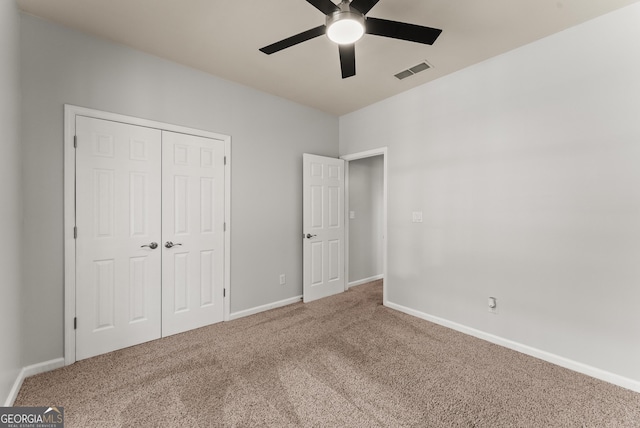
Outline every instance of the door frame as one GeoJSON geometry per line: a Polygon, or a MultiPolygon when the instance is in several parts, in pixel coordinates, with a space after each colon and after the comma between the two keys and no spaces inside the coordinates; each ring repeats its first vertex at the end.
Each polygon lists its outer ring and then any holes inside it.
{"type": "Polygon", "coordinates": [[[349,179],[349,162],[376,156],[383,156],[383,211],[382,215],[383,219],[382,232],[382,259],[383,270],[382,274],[383,284],[383,305],[387,306],[388,300],[387,250],[388,246],[388,226],[387,222],[388,218],[388,176],[387,172],[388,164],[388,151],[387,146],[383,147],[341,156],[340,159],[345,160],[345,237],[345,292],[349,286],[348,276],[349,274],[349,240],[350,236],[349,232],[350,228],[349,217],[349,196],[350,192],[349,179]]]}
{"type": "Polygon", "coordinates": [[[231,294],[230,281],[231,252],[230,248],[231,212],[231,137],[227,135],[145,119],[66,104],[64,104],[64,143],[63,147],[64,165],[64,207],[63,214],[64,218],[63,247],[64,269],[63,273],[64,289],[64,319],[63,323],[64,339],[64,358],[65,366],[76,362],[76,341],[74,325],[74,319],[76,315],[76,241],[74,237],[74,228],[76,223],[75,212],[75,152],[74,143],[76,116],[83,116],[179,133],[220,140],[224,142],[226,162],[225,173],[225,205],[224,220],[226,227],[224,235],[224,284],[225,294],[223,298],[223,320],[228,322],[230,311],[230,298],[231,294]]]}

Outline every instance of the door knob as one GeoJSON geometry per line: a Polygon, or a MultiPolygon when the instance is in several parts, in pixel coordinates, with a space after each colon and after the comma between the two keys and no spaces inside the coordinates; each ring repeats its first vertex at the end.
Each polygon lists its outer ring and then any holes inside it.
{"type": "Polygon", "coordinates": [[[175,245],[172,241],[168,241],[165,243],[165,247],[167,248],[171,248],[175,246],[180,246],[183,244],[179,243],[175,243],[175,245]]]}
{"type": "Polygon", "coordinates": [[[158,246],[159,245],[155,242],[151,242],[151,243],[146,245],[142,245],[141,248],[146,247],[148,247],[152,249],[156,249],[158,246]]]}
{"type": "Polygon", "coordinates": [[[316,234],[312,235],[313,234],[306,234],[306,238],[309,239],[310,239],[317,236],[316,234]]]}

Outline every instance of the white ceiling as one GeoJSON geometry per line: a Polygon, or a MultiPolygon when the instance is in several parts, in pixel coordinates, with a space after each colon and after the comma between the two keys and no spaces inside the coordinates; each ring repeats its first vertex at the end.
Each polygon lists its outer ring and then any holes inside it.
{"type": "Polygon", "coordinates": [[[268,56],[258,51],[259,48],[324,23],[324,15],[304,0],[17,0],[19,7],[29,13],[89,33],[276,95],[337,115],[345,114],[450,73],[640,0],[382,0],[369,12],[368,16],[439,28],[444,31],[433,46],[367,35],[356,44],[356,76],[342,80],[337,46],[322,36],[268,56]],[[395,79],[394,74],[427,60],[434,68],[403,80],[395,79]]]}

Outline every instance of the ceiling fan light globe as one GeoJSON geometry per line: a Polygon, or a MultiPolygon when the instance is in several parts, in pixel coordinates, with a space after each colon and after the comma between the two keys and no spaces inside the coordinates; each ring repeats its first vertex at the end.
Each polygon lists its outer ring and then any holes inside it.
{"type": "Polygon", "coordinates": [[[352,44],[359,40],[364,34],[364,27],[362,23],[357,20],[351,19],[343,19],[333,22],[327,29],[327,35],[330,40],[338,44],[352,44]]]}

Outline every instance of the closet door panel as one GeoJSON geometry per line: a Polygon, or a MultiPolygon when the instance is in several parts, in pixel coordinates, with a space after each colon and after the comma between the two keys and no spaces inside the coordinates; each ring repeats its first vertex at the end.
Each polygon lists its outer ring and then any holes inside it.
{"type": "Polygon", "coordinates": [[[224,141],[172,132],[162,131],[162,169],[163,195],[162,202],[163,230],[163,265],[162,274],[163,290],[162,335],[166,336],[218,322],[223,320],[224,246],[224,141]]]}
{"type": "Polygon", "coordinates": [[[76,250],[76,359],[79,360],[159,338],[161,334],[161,249],[151,244],[161,241],[161,131],[154,129],[81,116],[76,116],[76,225],[77,229],[76,250]]]}

